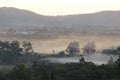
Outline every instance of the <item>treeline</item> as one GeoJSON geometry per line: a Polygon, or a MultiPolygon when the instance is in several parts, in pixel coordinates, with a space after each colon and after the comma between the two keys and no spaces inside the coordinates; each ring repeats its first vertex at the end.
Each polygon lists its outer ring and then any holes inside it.
{"type": "MultiPolygon", "coordinates": [[[[12,64],[27,63],[31,63],[33,61],[37,61],[37,60],[39,61],[43,56],[35,52],[32,46],[31,42],[25,41],[24,40],[21,44],[19,41],[0,41],[0,64],[12,64]]],[[[66,49],[61,51],[56,54],[55,50],[53,50],[53,54],[54,52],[55,54],[44,56],[45,57],[52,57],[50,56],[54,57],[52,56],[57,57],[64,57],[68,56],[66,57],[77,56],[81,56],[81,51],[82,49],[83,51],[82,55],[83,54],[91,54],[96,53],[97,49],[96,51],[96,47],[95,42],[89,42],[86,44],[84,46],[81,50],[80,48],[80,46],[78,42],[74,41],[75,42],[70,42],[67,47],[66,49]]],[[[102,52],[100,53],[104,54],[108,54],[119,55],[120,51],[120,47],[118,46],[117,48],[113,49],[106,49],[102,50],[102,52]]]]}
{"type": "Polygon", "coordinates": [[[73,63],[59,64],[55,63],[55,64],[44,62],[36,62],[34,61],[31,66],[27,67],[24,65],[23,64],[17,65],[9,71],[5,73],[3,72],[5,71],[1,71],[0,74],[0,80],[120,80],[120,56],[118,60],[117,58],[117,61],[111,64],[95,65],[94,63],[90,62],[81,62],[81,61],[77,63],[73,63]]]}
{"type": "Polygon", "coordinates": [[[102,54],[106,54],[111,55],[109,54],[115,55],[119,55],[120,53],[120,46],[119,46],[114,49],[104,49],[102,52],[102,54]]]}
{"type": "Polygon", "coordinates": [[[41,58],[39,57],[41,56],[34,52],[34,51],[32,47],[32,44],[30,42],[24,41],[23,42],[21,45],[19,41],[11,41],[13,42],[7,41],[3,41],[5,42],[0,41],[0,64],[14,64],[25,63],[33,61],[39,58],[41,58]]]}
{"type": "MultiPolygon", "coordinates": [[[[91,54],[98,53],[96,48],[96,45],[94,41],[86,43],[83,47],[84,48],[80,48],[80,46],[79,42],[73,41],[75,42],[70,42],[65,50],[61,50],[61,51],[57,53],[59,54],[55,54],[51,56],[60,57],[65,57],[68,56],[66,57],[80,56],[86,54],[91,54]]],[[[110,49],[103,49],[102,51],[98,52],[102,54],[113,55],[119,55],[120,51],[120,46],[117,47],[113,49],[112,48],[110,49]]],[[[54,49],[53,52],[54,53],[55,53],[54,49]]]]}
{"type": "MultiPolygon", "coordinates": [[[[119,58],[115,61],[114,62],[112,56],[108,62],[108,64],[96,65],[94,63],[85,61],[84,57],[83,57],[76,63],[69,63],[63,64],[55,63],[51,63],[48,61],[43,61],[38,59],[40,59],[43,57],[36,53],[35,53],[31,43],[26,41],[25,41],[21,43],[19,41],[15,41],[9,42],[11,41],[6,41],[4,42],[0,41],[0,64],[12,64],[17,65],[7,71],[4,71],[1,67],[0,70],[0,80],[120,80],[120,48],[118,47],[115,49],[119,55],[119,58]],[[29,65],[26,63],[30,63],[30,65],[29,65]]],[[[78,42],[71,42],[67,47],[65,50],[68,54],[70,56],[75,56],[79,54],[80,52],[80,50],[78,42]]],[[[87,47],[89,46],[82,48],[87,52],[89,52],[89,53],[86,54],[91,54],[95,52],[95,46],[93,46],[93,43],[89,43],[89,45],[92,44],[92,49],[90,48],[87,47]],[[90,50],[90,52],[88,51],[90,50]]],[[[64,51],[63,51],[59,53],[59,56],[64,54],[64,51]]],[[[112,52],[116,53],[115,51],[112,52]]]]}

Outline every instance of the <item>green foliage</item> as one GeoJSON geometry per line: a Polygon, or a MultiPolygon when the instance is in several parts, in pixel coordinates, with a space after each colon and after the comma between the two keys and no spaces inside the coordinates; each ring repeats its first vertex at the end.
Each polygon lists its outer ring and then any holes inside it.
{"type": "Polygon", "coordinates": [[[31,75],[29,71],[25,66],[21,64],[22,65],[18,65],[13,68],[13,70],[8,73],[8,76],[9,80],[32,80],[32,79],[31,75]]]}
{"type": "MultiPolygon", "coordinates": [[[[8,41],[4,42],[0,42],[0,61],[1,65],[3,63],[7,64],[24,63],[33,62],[33,64],[31,66],[27,67],[25,65],[21,64],[22,65],[17,65],[11,69],[7,71],[3,70],[2,69],[4,68],[0,68],[0,80],[120,80],[120,54],[119,57],[114,64],[113,57],[110,58],[109,63],[110,64],[96,65],[91,62],[86,62],[83,56],[78,63],[70,63],[62,64],[45,62],[43,61],[39,62],[39,59],[42,57],[37,54],[33,53],[33,51],[32,46],[30,42],[24,42],[23,47],[23,48],[20,47],[20,43],[17,41],[13,41],[11,42],[8,41]]],[[[72,42],[68,45],[67,49],[67,53],[68,52],[70,56],[75,56],[80,52],[79,48],[79,44],[76,42],[72,42]]],[[[65,52],[63,51],[62,50],[59,54],[59,56],[65,56],[65,52]]],[[[120,52],[120,51],[119,47],[116,49],[119,54],[120,52]]]]}
{"type": "Polygon", "coordinates": [[[37,60],[41,58],[40,55],[39,55],[36,53],[34,51],[32,47],[32,44],[29,42],[25,42],[27,41],[23,42],[23,47],[19,46],[21,45],[19,41],[11,41],[13,42],[6,41],[4,42],[0,41],[0,64],[13,64],[28,63],[29,62],[30,63],[34,61],[35,60],[37,60]]]}
{"type": "Polygon", "coordinates": [[[8,41],[4,42],[0,42],[0,60],[2,64],[6,63],[7,64],[14,62],[15,62],[18,57],[22,55],[22,48],[20,48],[20,43],[17,41],[13,41],[11,42],[8,41]]]}
{"type": "Polygon", "coordinates": [[[39,63],[35,61],[36,62],[33,62],[32,66],[28,68],[21,64],[22,65],[16,65],[12,70],[7,73],[0,72],[0,80],[119,80],[120,78],[120,74],[119,69],[116,64],[112,65],[114,64],[110,65],[112,64],[101,65],[97,66],[91,62],[85,62],[84,64],[80,63],[73,63],[59,64],[55,63],[55,64],[48,63],[48,64],[39,63]]]}
{"type": "Polygon", "coordinates": [[[24,41],[23,40],[23,44],[22,47],[23,45],[23,50],[25,55],[29,54],[33,54],[34,52],[33,47],[32,49],[32,44],[30,42],[24,41]]]}

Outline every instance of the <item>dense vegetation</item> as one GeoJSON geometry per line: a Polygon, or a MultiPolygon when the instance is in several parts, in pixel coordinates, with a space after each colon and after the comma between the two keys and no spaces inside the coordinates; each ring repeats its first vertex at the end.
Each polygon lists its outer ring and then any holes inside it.
{"type": "MultiPolygon", "coordinates": [[[[0,80],[120,80],[120,47],[118,47],[110,53],[111,49],[105,50],[102,51],[103,54],[119,54],[119,58],[114,62],[112,56],[108,62],[108,64],[96,65],[94,63],[85,61],[84,57],[80,57],[82,58],[76,63],[67,63],[63,64],[57,63],[51,63],[47,61],[45,61],[39,60],[44,57],[40,55],[36,53],[35,53],[30,42],[24,41],[21,45],[20,42],[16,41],[8,42],[10,41],[2,42],[1,40],[0,45],[0,64],[5,66],[8,65],[9,69],[6,69],[0,68],[0,80]],[[10,67],[12,63],[12,65],[14,66],[10,67]]],[[[76,42],[71,42],[68,46],[66,50],[67,51],[62,51],[57,54],[57,57],[74,56],[78,55],[80,52],[79,44],[76,42]],[[66,56],[66,52],[68,53],[66,56]]],[[[91,54],[95,52],[95,45],[92,41],[92,43],[87,43],[83,49],[85,52],[86,53],[91,54]]],[[[56,55],[51,55],[54,56],[56,55]]]]}
{"type": "Polygon", "coordinates": [[[117,61],[115,62],[117,63],[112,64],[100,65],[98,66],[91,62],[87,62],[83,63],[79,62],[80,63],[74,63],[58,64],[56,62],[56,64],[41,62],[42,63],[34,62],[33,63],[31,66],[27,67],[25,65],[21,64],[22,65],[17,65],[9,71],[5,73],[1,71],[0,74],[0,80],[119,80],[120,78],[120,64],[119,60],[117,61]]]}
{"type": "Polygon", "coordinates": [[[4,42],[0,41],[0,64],[15,64],[26,63],[39,59],[37,58],[41,58],[39,57],[41,56],[34,52],[34,51],[32,47],[32,44],[30,42],[24,41],[20,46],[20,42],[18,41],[11,41],[13,42],[6,41],[4,42]]]}

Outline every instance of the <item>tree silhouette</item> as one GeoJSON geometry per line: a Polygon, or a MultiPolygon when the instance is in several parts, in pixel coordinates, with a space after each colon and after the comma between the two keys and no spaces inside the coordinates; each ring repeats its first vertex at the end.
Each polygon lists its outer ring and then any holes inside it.
{"type": "Polygon", "coordinates": [[[15,62],[18,57],[20,57],[20,54],[21,56],[23,51],[22,48],[20,48],[20,43],[17,41],[8,42],[10,41],[4,41],[6,42],[0,42],[0,60],[2,63],[7,62],[5,63],[10,63],[15,62]]]}
{"type": "Polygon", "coordinates": [[[96,49],[96,46],[94,42],[89,42],[84,46],[83,51],[83,53],[92,54],[90,53],[95,53],[96,49]]]}
{"type": "Polygon", "coordinates": [[[111,55],[109,62],[108,60],[108,64],[113,64],[114,62],[113,57],[111,55]]]}
{"type": "Polygon", "coordinates": [[[68,48],[67,46],[66,52],[68,52],[69,56],[75,56],[79,54],[80,52],[79,43],[74,41],[74,42],[69,43],[68,48]]]}
{"type": "Polygon", "coordinates": [[[24,41],[22,46],[23,46],[24,55],[25,54],[30,54],[34,53],[34,51],[32,47],[32,44],[30,42],[24,41]]]}
{"type": "Polygon", "coordinates": [[[82,58],[78,61],[82,64],[86,63],[85,62],[85,61],[84,57],[80,57],[82,58]]]}

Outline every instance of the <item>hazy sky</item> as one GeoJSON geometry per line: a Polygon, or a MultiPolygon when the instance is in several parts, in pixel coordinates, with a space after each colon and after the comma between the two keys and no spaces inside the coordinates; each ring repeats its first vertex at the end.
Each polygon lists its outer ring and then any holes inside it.
{"type": "Polygon", "coordinates": [[[43,15],[60,15],[75,14],[89,13],[101,11],[106,10],[120,10],[120,0],[0,0],[0,7],[15,7],[17,8],[30,10],[43,15]]]}

